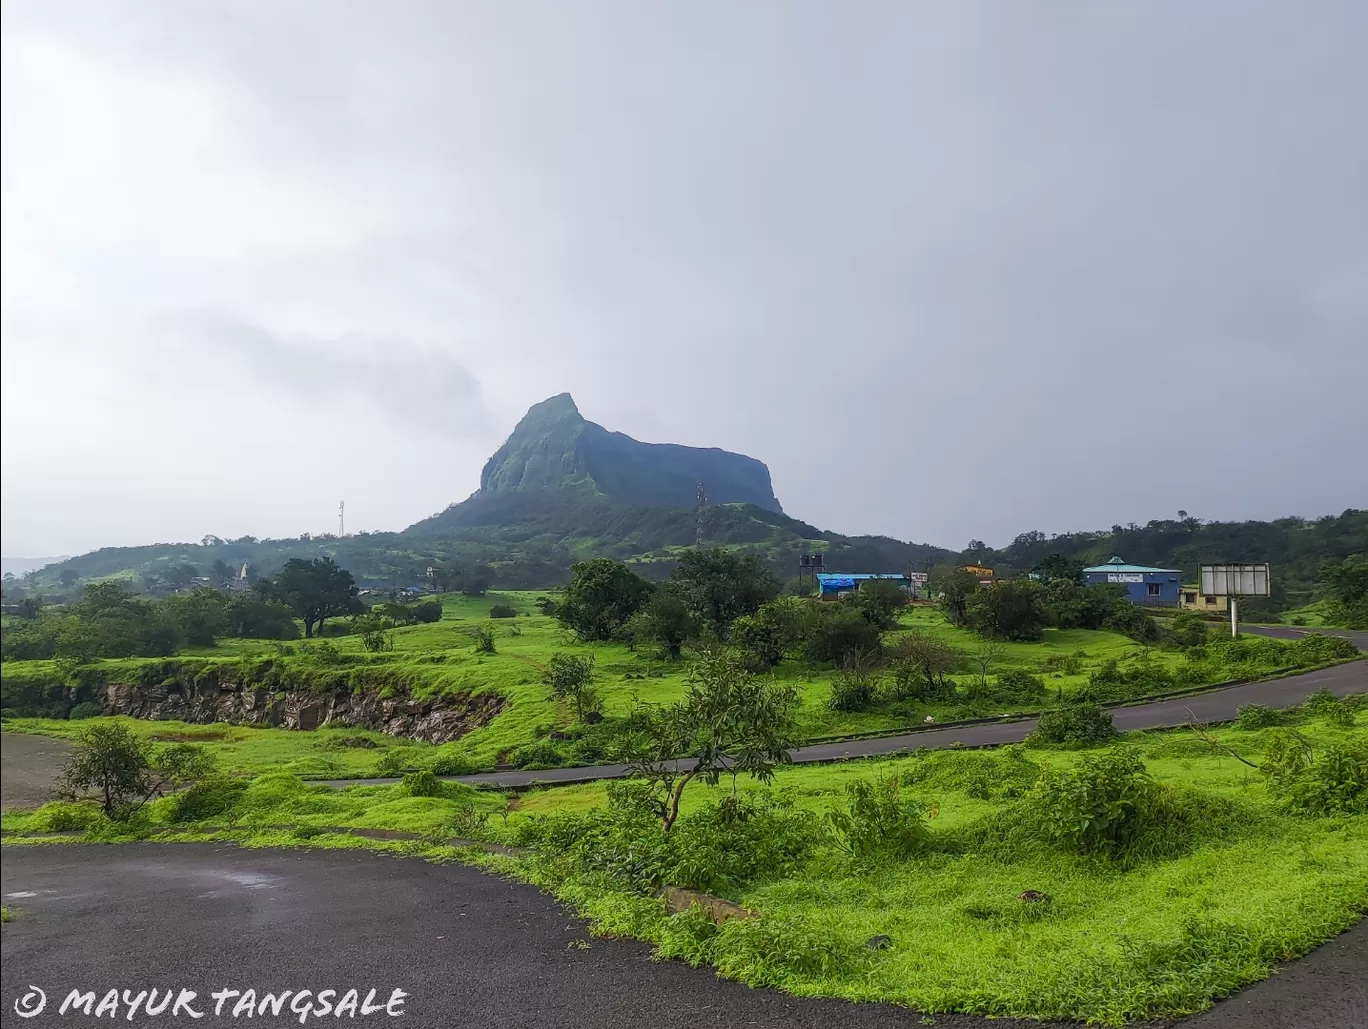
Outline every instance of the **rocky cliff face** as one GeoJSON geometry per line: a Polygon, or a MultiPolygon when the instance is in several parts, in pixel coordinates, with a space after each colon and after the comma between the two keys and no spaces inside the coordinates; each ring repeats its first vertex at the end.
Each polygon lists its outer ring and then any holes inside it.
{"type": "Polygon", "coordinates": [[[693,508],[698,483],[704,481],[710,504],[748,503],[770,511],[781,512],[766,465],[753,458],[719,449],[645,443],[585,420],[568,392],[532,406],[501,448],[489,459],[481,475],[481,493],[540,492],[584,488],[633,507],[693,508]]]}
{"type": "Polygon", "coordinates": [[[278,693],[258,687],[242,687],[228,682],[189,684],[174,682],[155,686],[108,684],[104,699],[105,713],[157,720],[176,720],[192,723],[222,722],[309,730],[327,726],[363,728],[437,744],[452,741],[489,722],[504,706],[504,698],[495,694],[472,696],[464,694],[448,695],[440,699],[384,698],[372,693],[292,691],[278,693]]]}

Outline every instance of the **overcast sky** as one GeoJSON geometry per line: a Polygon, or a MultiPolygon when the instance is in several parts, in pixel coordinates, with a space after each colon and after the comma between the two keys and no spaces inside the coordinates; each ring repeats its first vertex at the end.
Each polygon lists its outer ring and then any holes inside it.
{"type": "Polygon", "coordinates": [[[1003,545],[1021,530],[1065,531],[1190,512],[1205,519],[1317,515],[1368,504],[1368,7],[1361,2],[921,3],[364,2],[261,0],[6,0],[3,17],[3,545],[5,556],[75,553],[103,545],[332,530],[345,497],[349,529],[401,528],[474,491],[481,466],[529,404],[568,389],[588,418],[646,440],[726,447],[766,460],[786,511],[824,527],[962,547],[972,536],[1003,545]]]}

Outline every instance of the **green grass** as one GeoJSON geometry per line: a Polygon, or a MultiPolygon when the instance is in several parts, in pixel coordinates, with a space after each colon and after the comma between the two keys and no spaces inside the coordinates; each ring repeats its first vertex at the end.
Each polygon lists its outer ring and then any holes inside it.
{"type": "MultiPolygon", "coordinates": [[[[1285,814],[1276,806],[1256,772],[1181,732],[1129,735],[1121,744],[1138,749],[1155,780],[1200,794],[1234,813],[1224,826],[1202,834],[1188,851],[1160,860],[1142,860],[1127,868],[1036,848],[1009,855],[965,844],[976,828],[1009,809],[1011,800],[985,798],[982,784],[997,774],[993,752],[943,752],[895,759],[784,769],[773,787],[816,816],[842,801],[844,785],[855,778],[900,774],[937,814],[931,829],[944,845],[919,858],[857,864],[827,846],[793,875],[751,886],[730,896],[759,915],[755,923],[730,923],[700,951],[730,976],[800,994],[905,1004],[927,1011],[1109,1022],[1186,1015],[1270,972],[1275,963],[1301,955],[1358,920],[1368,906],[1368,815],[1319,819],[1285,814]],[[1047,905],[1025,905],[1016,898],[1027,889],[1051,895],[1047,905]],[[882,934],[894,941],[887,951],[869,952],[863,942],[882,934]]],[[[552,865],[525,873],[598,919],[601,928],[664,943],[668,953],[698,954],[683,915],[668,919],[595,875],[567,876],[552,865]]],[[[551,788],[522,797],[510,823],[543,815],[582,813],[604,803],[604,786],[551,788]]],[[[1215,731],[1218,738],[1245,756],[1258,757],[1262,734],[1229,727],[1215,731]]],[[[1310,720],[1301,727],[1319,746],[1364,733],[1310,720]]],[[[1027,760],[1064,767],[1080,760],[1078,753],[1025,749],[1027,760]]],[[[686,794],[686,811],[712,804],[731,789],[729,784],[686,794]]]]}
{"type": "MultiPolygon", "coordinates": [[[[97,691],[106,681],[156,685],[166,678],[217,675],[223,682],[253,682],[271,690],[373,690],[383,695],[435,697],[497,693],[508,701],[499,714],[452,746],[478,768],[506,761],[519,748],[572,726],[572,709],[552,699],[541,680],[542,669],[557,650],[591,655],[596,661],[596,683],[609,718],[627,715],[637,703],[669,703],[682,697],[690,662],[667,662],[618,644],[582,645],[534,606],[540,592],[505,592],[477,598],[448,594],[440,622],[393,629],[393,651],[367,655],[358,636],[285,643],[257,640],[229,640],[170,659],[113,659],[96,662],[77,673],[97,691]],[[496,633],[496,655],[475,654],[471,631],[482,624],[496,633]],[[489,619],[494,604],[508,604],[520,612],[515,619],[489,619]],[[325,661],[324,650],[338,656],[325,661]]],[[[1123,670],[1146,663],[1173,672],[1185,663],[1181,653],[1142,646],[1115,632],[1048,629],[1039,643],[1007,643],[989,674],[1020,668],[1041,675],[1049,689],[1067,694],[1080,688],[1105,661],[1116,660],[1123,670]]],[[[963,717],[1013,713],[1024,705],[907,702],[858,713],[838,713],[827,707],[833,674],[790,659],[775,670],[776,678],[794,683],[800,693],[799,727],[804,738],[874,733],[963,717]]],[[[313,742],[287,743],[264,729],[225,741],[242,771],[259,772],[278,767],[311,775],[365,775],[374,755],[321,752],[313,742]]],[[[975,634],[948,624],[937,610],[908,608],[899,627],[933,632],[971,655],[983,644],[975,634]]],[[[43,690],[61,678],[54,662],[6,662],[0,672],[6,693],[43,690]]],[[[6,726],[19,731],[66,732],[58,724],[8,719],[6,726]]],[[[1226,669],[1204,669],[1205,682],[1234,678],[1226,669]]],[[[957,676],[962,683],[974,678],[966,672],[957,676]]]]}

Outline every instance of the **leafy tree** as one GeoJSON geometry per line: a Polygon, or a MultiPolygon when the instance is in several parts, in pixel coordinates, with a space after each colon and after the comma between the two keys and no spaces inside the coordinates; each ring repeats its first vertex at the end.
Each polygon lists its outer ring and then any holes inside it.
{"type": "Polygon", "coordinates": [[[213,758],[204,748],[185,743],[154,750],[125,726],[116,723],[91,727],[79,740],[75,752],[66,764],[57,785],[57,793],[66,800],[98,799],[106,816],[125,821],[148,801],[165,791],[178,788],[213,771],[213,758]]]}
{"type": "Polygon", "coordinates": [[[928,581],[928,587],[932,594],[938,596],[940,605],[949,621],[957,625],[965,624],[969,604],[974,595],[981,589],[978,579],[971,573],[962,569],[940,566],[932,573],[928,581]]]}
{"type": "Polygon", "coordinates": [[[860,585],[853,600],[866,619],[881,629],[888,630],[897,627],[899,614],[907,603],[907,594],[895,583],[888,580],[865,580],[860,585]]]}
{"type": "Polygon", "coordinates": [[[1209,638],[1209,624],[1196,614],[1189,611],[1180,611],[1175,614],[1168,627],[1168,636],[1177,645],[1184,648],[1205,645],[1209,638]]]}
{"type": "Polygon", "coordinates": [[[221,558],[216,558],[211,567],[211,578],[213,584],[220,587],[236,577],[236,572],[228,563],[221,558]]]}
{"type": "Polygon", "coordinates": [[[1041,638],[1047,619],[1042,599],[1043,590],[1038,584],[1027,579],[1002,580],[975,592],[967,605],[964,621],[967,626],[989,638],[1003,640],[1037,640],[1041,638]]]}
{"type": "Polygon", "coordinates": [[[652,585],[620,563],[604,558],[597,558],[572,565],[570,583],[565,587],[563,600],[556,610],[556,618],[585,641],[605,641],[614,638],[630,618],[646,604],[652,592],[652,585]]]}
{"type": "Polygon", "coordinates": [[[880,653],[882,641],[878,626],[870,622],[854,604],[843,600],[838,602],[823,602],[817,606],[803,646],[804,652],[810,662],[843,665],[851,659],[866,659],[880,653]]]}
{"type": "Polygon", "coordinates": [[[812,605],[796,597],[780,597],[765,604],[753,614],[738,618],[732,625],[730,642],[742,656],[748,668],[755,672],[767,671],[782,662],[785,656],[797,649],[804,641],[814,620],[812,605]]]}
{"type": "Polygon", "coordinates": [[[1124,586],[1113,584],[1080,585],[1070,580],[1055,578],[1043,584],[1042,591],[1042,602],[1048,622],[1052,626],[1063,629],[1081,628],[1088,629],[1100,629],[1120,604],[1130,606],[1124,586]]]}
{"type": "Polygon", "coordinates": [[[218,636],[225,634],[228,627],[228,603],[224,595],[218,590],[202,587],[191,592],[171,597],[161,602],[162,614],[176,624],[182,638],[192,645],[201,646],[212,646],[218,636]]]}
{"type": "Polygon", "coordinates": [[[1328,561],[1322,564],[1318,580],[1322,593],[1330,598],[1334,609],[1332,615],[1333,620],[1349,628],[1368,629],[1368,555],[1356,554],[1338,562],[1328,561]]]}
{"type": "Polygon", "coordinates": [[[888,648],[887,659],[893,671],[895,693],[900,699],[927,698],[940,694],[954,693],[954,682],[945,678],[958,667],[965,657],[961,651],[945,641],[923,630],[914,630],[898,635],[888,648]]]}
{"type": "Polygon", "coordinates": [[[267,600],[256,594],[240,593],[230,596],[226,604],[224,635],[232,637],[282,640],[299,638],[300,633],[292,611],[284,602],[267,600]]]}
{"type": "Polygon", "coordinates": [[[179,564],[168,568],[162,578],[170,588],[178,590],[188,588],[198,575],[198,571],[192,564],[179,564]]]}
{"type": "Polygon", "coordinates": [[[69,588],[79,580],[80,576],[74,569],[68,567],[63,569],[59,576],[59,580],[62,585],[69,588]]]}
{"type": "Polygon", "coordinates": [[[543,681],[549,686],[554,697],[559,700],[570,699],[574,704],[578,721],[584,722],[587,715],[602,708],[592,684],[594,671],[594,658],[557,652],[551,658],[543,676],[543,681]]]}
{"type": "MultiPolygon", "coordinates": [[[[1059,553],[1051,553],[1035,564],[1031,571],[1041,581],[1047,583],[1058,581],[1081,584],[1083,580],[1083,570],[1086,566],[1084,561],[1076,557],[1068,557],[1059,553]]],[[[1016,542],[1022,541],[1019,536],[1016,542]]]]}
{"type": "Polygon", "coordinates": [[[313,637],[315,629],[321,630],[327,618],[358,612],[361,606],[357,600],[358,589],[350,572],[337,566],[331,557],[325,556],[308,560],[294,557],[288,560],[279,575],[261,585],[264,596],[285,602],[303,622],[305,638],[313,637]]]}
{"type": "Polygon", "coordinates": [[[747,672],[734,655],[720,651],[705,655],[692,670],[683,700],[671,706],[643,709],[632,718],[635,725],[623,739],[620,754],[635,778],[643,779],[666,835],[677,820],[681,798],[689,783],[698,780],[714,785],[725,775],[750,775],[768,784],[777,766],[791,761],[790,751],[796,745],[798,696],[792,685],[775,683],[747,672]]]}
{"type": "Polygon", "coordinates": [[[633,637],[640,643],[647,642],[656,644],[671,661],[680,659],[683,645],[689,640],[697,637],[701,627],[699,621],[675,591],[669,588],[656,588],[643,609],[633,616],[629,623],[633,637]]]}
{"type": "Polygon", "coordinates": [[[719,548],[706,548],[687,551],[671,573],[671,584],[695,616],[720,636],[725,636],[736,619],[754,613],[766,602],[778,596],[779,586],[762,560],[754,555],[745,555],[719,548]]]}

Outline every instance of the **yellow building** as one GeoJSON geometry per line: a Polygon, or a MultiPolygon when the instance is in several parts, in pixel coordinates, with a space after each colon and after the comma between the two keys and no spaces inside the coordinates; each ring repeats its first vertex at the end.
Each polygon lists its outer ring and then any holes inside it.
{"type": "Polygon", "coordinates": [[[1205,595],[1200,593],[1200,587],[1196,585],[1185,585],[1180,588],[1179,605],[1181,609],[1212,612],[1224,614],[1228,612],[1228,600],[1227,596],[1205,595]]]}

